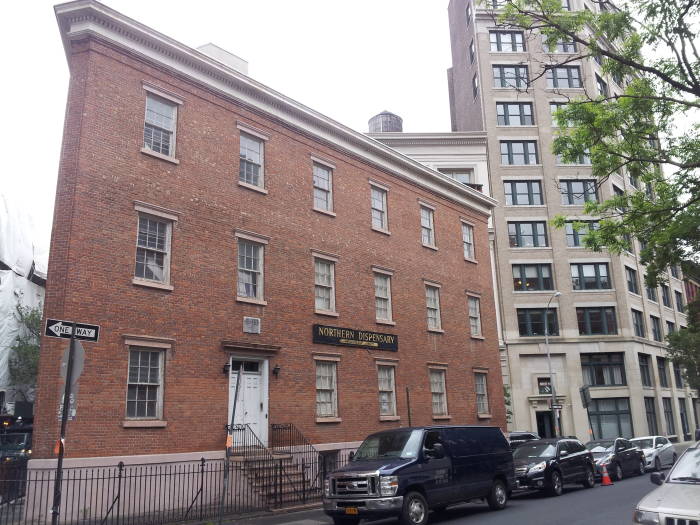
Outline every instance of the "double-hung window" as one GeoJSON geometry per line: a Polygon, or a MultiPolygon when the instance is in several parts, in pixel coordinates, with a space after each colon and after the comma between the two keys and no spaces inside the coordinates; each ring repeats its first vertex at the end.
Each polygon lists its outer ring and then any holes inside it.
{"type": "Polygon", "coordinates": [[[667,334],[671,334],[675,332],[675,323],[671,321],[666,321],[667,330],[667,334]]]}
{"type": "Polygon", "coordinates": [[[669,388],[669,381],[667,369],[667,360],[661,357],[657,357],[657,366],[659,378],[659,386],[663,388],[669,388]]]}
{"type": "Polygon", "coordinates": [[[626,385],[626,380],[623,353],[582,353],[580,356],[583,373],[584,384],[591,386],[622,386],[626,385]]]}
{"type": "Polygon", "coordinates": [[[541,181],[504,181],[504,186],[506,201],[506,205],[543,205],[541,181]]]}
{"type": "Polygon", "coordinates": [[[651,325],[652,339],[655,341],[662,341],[663,337],[660,318],[652,315],[650,317],[651,325]]]}
{"type": "Polygon", "coordinates": [[[126,414],[127,418],[140,419],[162,419],[162,392],[164,351],[145,347],[129,346],[129,366],[127,392],[127,409],[126,414]]]}
{"type": "Polygon", "coordinates": [[[262,301],[264,297],[263,279],[264,259],[264,245],[245,238],[238,238],[238,262],[237,295],[237,299],[250,299],[262,301]]]}
{"type": "Polygon", "coordinates": [[[167,157],[175,157],[175,138],[177,115],[177,103],[166,99],[149,92],[146,98],[146,104],[144,128],[144,148],[167,157]]]}
{"type": "Polygon", "coordinates": [[[497,88],[525,88],[528,84],[528,70],[527,66],[511,65],[492,65],[493,79],[493,86],[497,88]]]}
{"type": "Polygon", "coordinates": [[[371,212],[372,228],[383,231],[388,231],[387,202],[387,190],[377,186],[371,185],[371,212]]]}
{"type": "Polygon", "coordinates": [[[538,150],[536,141],[500,141],[501,165],[531,165],[538,164],[538,150]]]}
{"type": "Polygon", "coordinates": [[[435,247],[434,217],[434,210],[429,207],[421,205],[420,208],[421,232],[421,241],[424,246],[435,247]]]}
{"type": "Polygon", "coordinates": [[[641,337],[645,337],[646,331],[642,312],[637,310],[633,309],[631,311],[633,327],[635,336],[641,337]]]}
{"type": "Polygon", "coordinates": [[[582,86],[580,70],[580,66],[557,66],[553,67],[547,68],[546,73],[547,88],[561,88],[565,89],[570,88],[581,88],[582,86]]]}
{"type": "Polygon", "coordinates": [[[597,195],[596,180],[560,180],[561,203],[564,205],[583,205],[587,202],[597,202],[597,195]]]}
{"type": "Polygon", "coordinates": [[[446,372],[444,369],[429,369],[429,375],[432,400],[432,410],[433,416],[444,416],[448,415],[447,405],[446,384],[445,378],[446,372]]]}
{"type": "Polygon", "coordinates": [[[509,222],[508,227],[509,243],[510,247],[526,248],[531,247],[544,247],[548,246],[548,242],[545,222],[509,222]]]}
{"type": "Polygon", "coordinates": [[[390,365],[378,365],[378,388],[379,410],[380,416],[396,416],[396,403],[395,380],[395,367],[390,365]]]}
{"type": "Polygon", "coordinates": [[[561,39],[556,42],[555,53],[575,53],[577,50],[577,45],[575,41],[569,41],[561,39]]]}
{"type": "Polygon", "coordinates": [[[316,417],[321,418],[334,418],[338,417],[337,402],[337,362],[333,361],[316,360],[316,417]]]}
{"type": "MultiPolygon", "coordinates": [[[[561,126],[562,123],[557,120],[556,113],[558,110],[563,109],[567,106],[567,102],[550,102],[550,111],[552,119],[552,126],[561,126]]],[[[570,127],[570,122],[564,122],[562,127],[570,127]]]]}
{"type": "Polygon", "coordinates": [[[435,331],[441,331],[441,317],[440,306],[439,287],[437,286],[425,284],[426,300],[427,324],[428,330],[435,331]]]}
{"type": "Polygon", "coordinates": [[[333,212],[333,200],[332,183],[333,171],[331,167],[314,162],[313,169],[314,208],[322,211],[333,212]]]}
{"type": "Polygon", "coordinates": [[[497,124],[503,126],[528,126],[534,124],[532,107],[532,103],[513,103],[499,102],[497,105],[497,124]]]}
{"type": "Polygon", "coordinates": [[[514,291],[532,291],[553,290],[553,284],[551,264],[514,264],[512,268],[514,291]]]}
{"type": "Polygon", "coordinates": [[[318,257],[314,257],[315,289],[315,310],[322,312],[335,312],[336,307],[335,302],[335,265],[334,261],[329,260],[318,257]]]}
{"type": "Polygon", "coordinates": [[[463,249],[464,259],[475,260],[474,232],[474,228],[472,225],[462,222],[461,225],[462,233],[463,249]]]}
{"type": "Polygon", "coordinates": [[[607,84],[600,76],[596,74],[595,76],[597,89],[598,90],[598,94],[603,97],[608,97],[609,93],[607,84]]]}
{"type": "Polygon", "coordinates": [[[647,299],[654,302],[658,302],[658,297],[657,288],[655,287],[650,286],[646,285],[646,291],[647,299]]]}
{"type": "Polygon", "coordinates": [[[680,274],[679,268],[678,265],[674,264],[670,266],[670,270],[672,277],[677,278],[679,278],[680,274]]]}
{"type": "Polygon", "coordinates": [[[135,279],[168,285],[170,280],[169,276],[171,240],[172,221],[156,216],[140,213],[138,220],[137,245],[136,252],[135,279]]]}
{"type": "Polygon", "coordinates": [[[565,160],[564,156],[560,154],[556,154],[556,163],[562,165],[591,165],[591,159],[588,150],[586,150],[580,154],[570,161],[565,160]]]}
{"type": "Polygon", "coordinates": [[[684,384],[682,371],[680,367],[677,363],[674,362],[673,365],[674,377],[676,385],[676,388],[680,389],[684,388],[684,384]]]}
{"type": "Polygon", "coordinates": [[[392,322],[391,282],[391,275],[383,272],[374,271],[375,305],[376,320],[381,321],[392,322]]]}
{"type": "Polygon", "coordinates": [[[648,433],[651,435],[656,435],[659,433],[658,428],[657,415],[656,417],[655,397],[644,397],[646,417],[648,428],[648,433]]]}
{"type": "Polygon", "coordinates": [[[662,397],[662,402],[667,429],[666,435],[672,436],[676,434],[675,421],[674,414],[673,416],[672,402],[671,398],[662,397]]]}
{"type": "Polygon", "coordinates": [[[636,270],[632,268],[625,266],[625,270],[627,283],[627,287],[629,292],[639,295],[639,284],[636,270]]]}
{"type": "Polygon", "coordinates": [[[468,312],[469,316],[470,332],[472,337],[482,337],[482,329],[480,309],[480,300],[478,297],[470,296],[468,298],[468,312]]]}
{"type": "Polygon", "coordinates": [[[661,284],[662,295],[662,299],[663,305],[669,308],[673,307],[672,306],[671,302],[670,289],[667,284],[661,284]]]}
{"type": "Polygon", "coordinates": [[[524,35],[523,32],[517,31],[490,31],[489,35],[490,41],[490,50],[500,52],[520,52],[525,51],[524,35]]]}
{"type": "Polygon", "coordinates": [[[617,334],[617,327],[614,307],[582,307],[576,309],[579,332],[580,335],[612,335],[617,334]]]}
{"type": "MultiPolygon", "coordinates": [[[[519,308],[517,311],[517,316],[520,336],[545,336],[545,308],[519,308]]],[[[547,312],[546,330],[549,336],[559,335],[557,316],[557,312],[555,308],[549,308],[547,312]]]]}
{"type": "Polygon", "coordinates": [[[584,240],[586,236],[590,231],[599,229],[598,221],[576,221],[582,224],[582,226],[576,229],[573,222],[566,222],[565,227],[567,246],[572,247],[579,247],[584,246],[584,240]]]}
{"type": "Polygon", "coordinates": [[[571,264],[571,268],[572,286],[574,290],[611,289],[608,265],[607,263],[592,263],[588,264],[582,263],[571,264]]]}
{"type": "Polygon", "coordinates": [[[475,387],[477,406],[477,414],[481,415],[485,415],[489,413],[488,393],[487,382],[487,373],[476,372],[474,375],[475,379],[475,387]]]}
{"type": "Polygon", "coordinates": [[[638,356],[639,360],[640,374],[642,386],[649,387],[653,386],[653,378],[651,370],[650,359],[650,355],[641,353],[639,353],[638,356]]]}
{"type": "Polygon", "coordinates": [[[264,140],[249,134],[241,132],[240,136],[239,173],[239,182],[260,188],[264,188],[264,170],[263,166],[264,148],[264,140]]]}
{"type": "Polygon", "coordinates": [[[682,292],[678,291],[674,291],[675,300],[676,304],[676,308],[679,312],[683,312],[685,308],[682,292]]]}

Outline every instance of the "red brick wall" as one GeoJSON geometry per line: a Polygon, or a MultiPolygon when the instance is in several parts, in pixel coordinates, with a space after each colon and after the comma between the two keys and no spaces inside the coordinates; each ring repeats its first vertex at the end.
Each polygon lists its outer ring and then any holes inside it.
{"type": "MultiPolygon", "coordinates": [[[[447,362],[448,405],[452,424],[477,423],[472,367],[488,367],[492,417],[486,424],[505,425],[488,244],[486,217],[432,194],[275,121],[93,40],[74,44],[70,65],[72,73],[56,202],[45,311],[45,316],[99,324],[103,328],[99,343],[85,343],[86,361],[80,384],[77,419],[68,426],[67,455],[73,457],[180,452],[223,449],[228,400],[228,380],[221,370],[228,357],[220,342],[229,339],[282,346],[270,363],[281,367],[280,377],[270,377],[270,422],[293,422],[315,443],[359,440],[370,431],[408,424],[405,388],[410,386],[413,425],[432,424],[427,361],[447,362]],[[163,415],[168,427],[159,429],[124,429],[128,353],[122,335],[139,334],[175,339],[165,366],[163,415]],[[180,212],[172,234],[171,292],[132,285],[137,221],[134,199],[180,212]],[[181,96],[177,128],[177,166],[141,153],[145,99],[143,80],[181,96]],[[235,302],[236,263],[236,227],[270,237],[265,253],[265,307],[235,302]],[[265,147],[266,196],[238,186],[238,120],[269,134],[265,147]],[[311,344],[311,325],[316,323],[399,334],[398,353],[311,344]],[[311,352],[324,350],[342,354],[338,369],[339,424],[315,423],[315,374],[311,352]],[[314,314],[314,281],[311,248],[337,254],[336,275],[337,319],[314,314]],[[399,422],[379,422],[375,357],[399,358],[396,380],[399,422]],[[312,211],[311,154],[334,162],[334,218],[312,211]],[[372,264],[392,268],[393,327],[375,323],[372,264]],[[369,177],[388,186],[390,236],[371,231],[369,177]],[[427,332],[423,278],[441,283],[442,335],[427,332]],[[421,246],[418,198],[434,203],[438,252],[421,246]],[[485,341],[469,338],[466,290],[480,292],[485,341]],[[463,260],[459,217],[474,222],[478,265],[463,260]],[[242,316],[261,317],[262,335],[242,334],[242,316]]],[[[59,361],[67,342],[44,337],[37,399],[35,457],[49,457],[58,433],[59,361]]]]}

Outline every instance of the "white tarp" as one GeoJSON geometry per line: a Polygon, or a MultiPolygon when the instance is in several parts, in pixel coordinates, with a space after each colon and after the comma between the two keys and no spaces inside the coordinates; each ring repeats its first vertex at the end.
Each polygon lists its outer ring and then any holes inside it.
{"type": "Polygon", "coordinates": [[[14,205],[7,195],[0,194],[0,260],[18,275],[25,277],[29,275],[34,258],[34,253],[32,241],[33,227],[30,216],[22,209],[14,205]]]}

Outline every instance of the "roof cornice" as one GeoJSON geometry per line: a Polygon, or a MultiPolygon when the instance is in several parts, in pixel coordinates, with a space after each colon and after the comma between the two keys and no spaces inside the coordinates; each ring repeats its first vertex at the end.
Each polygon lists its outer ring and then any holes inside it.
{"type": "Polygon", "coordinates": [[[234,99],[284,123],[391,173],[461,205],[473,208],[487,215],[496,204],[495,200],[473,189],[466,187],[375,140],[349,128],[189,47],[138,22],[94,0],[77,0],[54,7],[65,50],[69,57],[71,52],[70,41],[93,37],[106,41],[146,60],[167,68],[226,97],[234,99]]]}
{"type": "Polygon", "coordinates": [[[396,132],[385,132],[383,133],[368,133],[367,136],[389,145],[453,146],[470,145],[482,146],[486,147],[487,141],[485,132],[434,132],[424,133],[416,132],[412,133],[396,132]]]}

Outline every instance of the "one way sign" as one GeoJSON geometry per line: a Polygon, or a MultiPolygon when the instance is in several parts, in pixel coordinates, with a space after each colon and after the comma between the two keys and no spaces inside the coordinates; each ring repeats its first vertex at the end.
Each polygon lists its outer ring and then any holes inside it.
{"type": "MultiPolygon", "coordinates": [[[[47,319],[46,324],[45,335],[50,337],[67,338],[71,338],[72,332],[72,321],[49,319],[47,319]]],[[[94,325],[81,323],[76,323],[76,329],[75,338],[78,339],[94,342],[98,342],[100,328],[98,325],[94,325]]]]}

